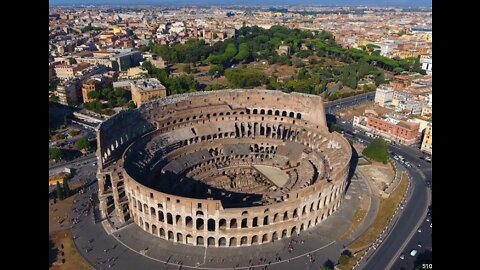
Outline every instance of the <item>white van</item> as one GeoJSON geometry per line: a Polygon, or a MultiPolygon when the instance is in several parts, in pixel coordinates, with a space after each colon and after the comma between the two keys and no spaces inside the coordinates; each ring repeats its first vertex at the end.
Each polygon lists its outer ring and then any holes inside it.
{"type": "Polygon", "coordinates": [[[412,257],[416,255],[417,254],[417,250],[416,249],[412,249],[412,252],[411,250],[410,254],[412,257]]]}

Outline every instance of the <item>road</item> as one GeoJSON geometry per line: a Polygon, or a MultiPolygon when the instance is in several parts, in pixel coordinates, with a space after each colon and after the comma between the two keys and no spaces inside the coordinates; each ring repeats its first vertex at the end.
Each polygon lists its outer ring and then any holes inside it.
{"type": "MultiPolygon", "coordinates": [[[[366,256],[360,264],[359,269],[379,270],[390,269],[413,269],[415,264],[431,262],[431,248],[432,244],[431,231],[428,223],[426,219],[428,208],[431,203],[431,188],[425,183],[429,181],[433,187],[432,178],[432,165],[419,157],[424,155],[420,150],[410,147],[398,145],[389,145],[389,151],[397,155],[401,155],[414,166],[406,168],[411,178],[411,190],[404,208],[400,213],[398,219],[390,230],[387,238],[383,240],[380,246],[373,253],[366,256]],[[419,251],[415,258],[410,256],[410,251],[415,248],[419,251]],[[406,255],[404,261],[399,258],[402,252],[406,255]],[[422,249],[417,246],[417,242],[422,242],[422,249]],[[422,253],[422,257],[426,257],[426,259],[417,258],[422,253]],[[422,233],[416,232],[420,226],[422,233]],[[430,260],[427,259],[430,254],[430,260]]],[[[356,134],[351,134],[345,133],[344,136],[352,140],[361,141],[366,144],[370,143],[373,139],[360,132],[356,134]]],[[[353,128],[349,122],[338,121],[337,124],[344,130],[352,130],[353,128]]]]}
{"type": "Polygon", "coordinates": [[[342,109],[343,109],[356,106],[363,103],[374,100],[375,92],[370,92],[368,93],[367,93],[351,97],[349,97],[325,103],[325,112],[330,114],[342,109]]]}

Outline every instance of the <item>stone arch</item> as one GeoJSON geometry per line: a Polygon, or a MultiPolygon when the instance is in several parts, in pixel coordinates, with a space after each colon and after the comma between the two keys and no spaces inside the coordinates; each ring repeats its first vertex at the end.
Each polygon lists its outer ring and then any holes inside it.
{"type": "Polygon", "coordinates": [[[215,220],[213,219],[208,219],[207,228],[208,231],[214,232],[215,230],[215,220]]]}
{"type": "Polygon", "coordinates": [[[243,218],[245,219],[242,219],[241,224],[241,228],[248,228],[247,220],[248,222],[247,218],[243,218]]]}
{"type": "Polygon", "coordinates": [[[287,221],[288,219],[288,211],[285,211],[283,217],[283,221],[287,221]]]}
{"type": "Polygon", "coordinates": [[[181,215],[176,215],[175,222],[176,225],[178,226],[182,226],[182,219],[181,215]]]}
{"type": "Polygon", "coordinates": [[[183,243],[183,237],[182,233],[178,232],[177,235],[177,242],[182,243],[183,243]]]}
{"type": "Polygon", "coordinates": [[[237,241],[235,237],[231,237],[229,242],[229,246],[237,246],[237,241]]]}
{"type": "Polygon", "coordinates": [[[222,237],[219,239],[218,246],[222,247],[226,246],[226,238],[224,237],[222,237]]]}
{"type": "Polygon", "coordinates": [[[156,217],[156,211],[154,207],[150,207],[150,213],[155,219],[156,217]]]}
{"type": "Polygon", "coordinates": [[[264,243],[268,242],[268,235],[266,234],[265,233],[262,237],[262,243],[264,243]]]}
{"type": "Polygon", "coordinates": [[[248,244],[248,240],[246,236],[243,236],[242,238],[241,236],[240,245],[243,246],[248,244]]]}
{"type": "Polygon", "coordinates": [[[258,227],[258,217],[254,217],[252,223],[252,227],[258,227]]]}
{"type": "Polygon", "coordinates": [[[290,236],[296,236],[297,234],[297,229],[295,225],[291,230],[291,232],[290,236]]]}
{"type": "Polygon", "coordinates": [[[204,238],[201,236],[197,236],[196,243],[196,245],[201,246],[205,245],[204,244],[204,238]]]}
{"type": "Polygon", "coordinates": [[[274,223],[279,221],[279,215],[280,214],[276,213],[274,215],[273,221],[274,223]]]}
{"type": "Polygon", "coordinates": [[[167,213],[167,224],[171,224],[172,226],[173,222],[173,217],[171,213],[167,213]]]}
{"type": "Polygon", "coordinates": [[[272,241],[278,240],[278,234],[275,230],[275,232],[273,232],[272,237],[272,241]]]}
{"type": "Polygon", "coordinates": [[[289,115],[289,117],[294,118],[295,115],[294,112],[290,112],[289,115]]]}
{"type": "Polygon", "coordinates": [[[196,229],[199,230],[204,230],[204,220],[201,218],[197,218],[196,221],[196,229]]]}
{"type": "Polygon", "coordinates": [[[264,115],[265,114],[265,110],[263,109],[261,109],[260,112],[260,114],[264,115]]]}
{"type": "Polygon", "coordinates": [[[263,225],[269,225],[269,216],[267,216],[269,215],[265,216],[263,221],[263,225]]]}
{"type": "Polygon", "coordinates": [[[304,231],[304,223],[302,223],[300,228],[300,232],[304,231]]]}
{"type": "Polygon", "coordinates": [[[308,230],[311,226],[311,220],[309,220],[307,227],[308,230]]]}
{"type": "Polygon", "coordinates": [[[226,228],[226,220],[224,219],[220,219],[219,222],[219,229],[221,230],[225,230],[226,228]]]}
{"type": "Polygon", "coordinates": [[[230,228],[237,228],[237,221],[234,217],[232,220],[231,218],[230,224],[230,228]]]}
{"type": "Polygon", "coordinates": [[[145,230],[149,232],[150,231],[150,227],[148,222],[145,222],[145,230]]]}
{"type": "Polygon", "coordinates": [[[301,113],[297,113],[296,118],[298,119],[302,119],[302,117],[301,113]]]}
{"type": "Polygon", "coordinates": [[[156,225],[154,224],[152,224],[152,234],[157,235],[158,234],[158,230],[156,225]]]}
{"type": "Polygon", "coordinates": [[[254,235],[251,240],[251,244],[254,245],[252,244],[257,244],[258,242],[258,236],[256,235],[254,235]]]}
{"type": "Polygon", "coordinates": [[[193,226],[193,221],[192,217],[188,216],[186,216],[185,219],[185,224],[187,228],[192,228],[193,226]]]}
{"type": "Polygon", "coordinates": [[[173,232],[169,230],[168,233],[168,240],[174,240],[174,236],[173,232]]]}
{"type": "Polygon", "coordinates": [[[285,228],[283,231],[282,229],[282,233],[281,237],[282,239],[287,237],[287,231],[285,228]]]}
{"type": "Polygon", "coordinates": [[[213,237],[209,237],[207,240],[207,246],[215,246],[215,238],[213,237]]]}
{"type": "Polygon", "coordinates": [[[293,213],[293,218],[299,217],[298,216],[298,209],[295,209],[293,213]]]}
{"type": "Polygon", "coordinates": [[[160,228],[160,237],[165,238],[165,230],[162,228],[160,228]]]}

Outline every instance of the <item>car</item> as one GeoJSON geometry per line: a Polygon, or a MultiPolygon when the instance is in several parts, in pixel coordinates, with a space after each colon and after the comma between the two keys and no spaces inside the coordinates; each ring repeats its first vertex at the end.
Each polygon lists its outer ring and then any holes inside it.
{"type": "Polygon", "coordinates": [[[419,246],[417,247],[422,247],[422,243],[420,242],[419,241],[417,245],[419,246]]]}
{"type": "Polygon", "coordinates": [[[417,254],[417,250],[416,249],[412,249],[410,253],[410,254],[412,257],[416,255],[417,254]]]}
{"type": "Polygon", "coordinates": [[[426,158],[425,156],[425,161],[430,162],[431,162],[431,158],[427,156],[426,158]]]}
{"type": "Polygon", "coordinates": [[[430,228],[432,228],[432,224],[430,224],[430,228]]]}
{"type": "Polygon", "coordinates": [[[417,230],[420,234],[422,232],[421,228],[420,228],[417,230]]]}
{"type": "Polygon", "coordinates": [[[429,222],[430,220],[429,216],[428,218],[427,216],[426,221],[429,222]]]}
{"type": "Polygon", "coordinates": [[[417,167],[420,168],[422,166],[419,164],[417,164],[417,167]]]}
{"type": "Polygon", "coordinates": [[[342,124],[346,124],[346,121],[341,121],[342,124]]]}
{"type": "Polygon", "coordinates": [[[403,253],[400,255],[400,259],[402,259],[402,261],[405,257],[403,253]]]}

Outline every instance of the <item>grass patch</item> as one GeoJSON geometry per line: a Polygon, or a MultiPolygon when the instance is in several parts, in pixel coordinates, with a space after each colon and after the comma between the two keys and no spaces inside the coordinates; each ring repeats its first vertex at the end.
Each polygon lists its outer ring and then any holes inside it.
{"type": "Polygon", "coordinates": [[[55,270],[92,270],[94,269],[78,252],[73,242],[71,234],[71,230],[65,230],[50,234],[49,239],[54,245],[53,249],[56,249],[56,262],[60,264],[64,260],[64,263],[60,265],[53,265],[48,269],[55,270]],[[63,249],[61,248],[63,243],[63,249]]]}
{"type": "MultiPolygon", "coordinates": [[[[388,198],[381,198],[377,215],[372,226],[355,241],[350,245],[347,248],[351,253],[356,254],[356,253],[360,254],[370,246],[377,238],[383,230],[392,216],[396,208],[399,204],[403,197],[407,189],[408,185],[408,177],[405,173],[396,189],[392,192],[388,198]]],[[[350,257],[348,260],[344,258],[342,261],[342,264],[338,265],[340,269],[351,269],[357,262],[361,256],[357,255],[357,257],[350,257]]]]}

